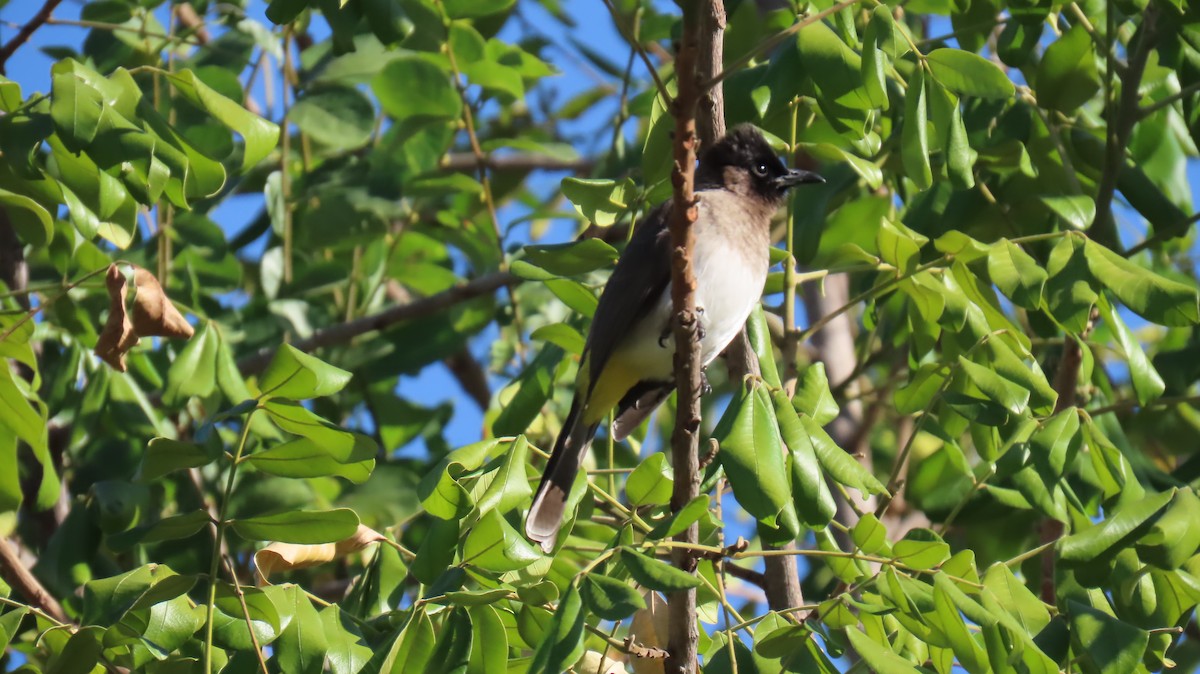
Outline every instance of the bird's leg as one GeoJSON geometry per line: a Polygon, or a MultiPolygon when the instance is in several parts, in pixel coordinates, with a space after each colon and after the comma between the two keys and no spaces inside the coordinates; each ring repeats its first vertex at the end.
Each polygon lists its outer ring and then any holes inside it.
{"type": "Polygon", "coordinates": [[[706,396],[710,394],[713,390],[709,382],[706,374],[706,370],[701,370],[700,374],[701,386],[700,390],[701,392],[701,396],[706,396]]]}

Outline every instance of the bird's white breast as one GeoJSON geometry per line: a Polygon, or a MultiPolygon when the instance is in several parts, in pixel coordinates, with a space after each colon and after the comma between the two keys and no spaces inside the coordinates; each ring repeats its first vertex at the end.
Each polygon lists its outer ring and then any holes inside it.
{"type": "MultiPolygon", "coordinates": [[[[706,367],[724,350],[744,325],[755,304],[760,300],[767,274],[769,262],[765,232],[760,243],[748,230],[750,226],[729,218],[743,214],[724,209],[710,197],[702,202],[700,216],[696,224],[696,242],[693,254],[693,268],[697,280],[696,305],[705,309],[700,319],[704,334],[701,340],[701,362],[706,367]],[[718,229],[713,223],[718,210],[727,226],[718,229]],[[729,233],[739,239],[736,246],[729,233]]],[[[634,327],[618,348],[622,358],[641,371],[646,379],[670,379],[673,373],[674,340],[670,333],[659,343],[664,331],[670,331],[673,312],[670,283],[652,311],[634,327]]]]}

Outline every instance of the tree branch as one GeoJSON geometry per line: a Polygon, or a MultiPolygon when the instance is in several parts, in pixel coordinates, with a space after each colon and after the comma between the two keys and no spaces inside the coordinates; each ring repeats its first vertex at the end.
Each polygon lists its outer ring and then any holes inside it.
{"type": "Polygon", "coordinates": [[[590,171],[595,162],[588,158],[562,159],[540,154],[528,153],[499,156],[492,154],[485,154],[479,158],[473,153],[460,152],[447,154],[439,167],[445,171],[471,171],[482,167],[497,171],[545,170],[564,171],[583,173],[590,171]]]}
{"type": "Polygon", "coordinates": [[[1107,138],[1105,163],[1096,198],[1096,215],[1093,223],[1101,227],[1097,232],[1104,235],[1103,243],[1111,248],[1120,248],[1112,215],[1112,202],[1120,174],[1125,165],[1126,151],[1132,130],[1139,117],[1140,85],[1147,66],[1148,60],[1156,42],[1157,8],[1151,4],[1143,13],[1141,26],[1135,35],[1137,43],[1130,56],[1127,68],[1122,78],[1120,99],[1115,118],[1110,117],[1107,138]]]}
{"type": "MultiPolygon", "coordinates": [[[[695,299],[696,281],[692,257],[695,244],[694,224],[698,216],[694,186],[697,138],[695,117],[699,96],[697,69],[701,9],[691,2],[683,4],[683,31],[676,63],[678,95],[670,107],[675,123],[672,178],[674,193],[669,225],[672,249],[671,267],[671,298],[674,311],[675,373],[678,399],[676,423],[672,439],[672,461],[675,477],[670,505],[673,512],[678,512],[699,493],[698,433],[701,420],[700,398],[702,374],[699,347],[699,327],[695,299]]],[[[698,669],[698,634],[695,589],[670,593],[668,600],[668,658],[665,664],[666,674],[691,674],[698,669]]],[[[697,559],[685,548],[674,548],[671,555],[674,565],[690,574],[695,572],[697,559]]],[[[686,544],[697,544],[699,527],[694,523],[674,539],[686,544]]]]}
{"type": "MultiPolygon", "coordinates": [[[[426,317],[459,303],[493,292],[519,279],[509,272],[495,272],[428,297],[422,298],[410,303],[394,306],[374,314],[319,330],[310,337],[291,343],[295,348],[308,352],[323,347],[346,342],[369,332],[381,330],[397,323],[426,317]]],[[[267,347],[238,361],[239,370],[245,375],[259,372],[267,366],[275,351],[275,347],[267,347]]]]}
{"type": "Polygon", "coordinates": [[[47,0],[42,7],[31,20],[21,27],[16,35],[0,49],[0,75],[6,74],[7,61],[17,49],[27,42],[34,32],[47,22],[56,7],[60,4],[62,0],[47,0]]]}
{"type": "Polygon", "coordinates": [[[31,605],[40,609],[61,623],[70,623],[69,619],[62,607],[53,596],[21,562],[17,555],[15,544],[0,537],[0,573],[31,605]]]}

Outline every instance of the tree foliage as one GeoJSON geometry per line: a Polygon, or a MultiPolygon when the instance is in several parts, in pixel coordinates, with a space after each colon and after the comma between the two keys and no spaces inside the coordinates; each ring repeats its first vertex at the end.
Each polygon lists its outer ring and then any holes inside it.
{"type": "Polygon", "coordinates": [[[673,405],[623,443],[602,439],[571,493],[559,548],[546,556],[519,533],[537,476],[564,416],[589,320],[606,277],[638,216],[671,194],[673,59],[681,16],[660,3],[615,0],[603,16],[625,40],[609,44],[555,0],[271,0],[260,23],[250,3],[88,2],[78,20],[56,19],[56,0],[0,49],[6,60],[47,22],[77,25],[79,44],[43,49],[56,61],[34,88],[0,77],[0,355],[0,647],[0,663],[27,671],[534,672],[662,671],[670,596],[695,588],[700,606],[699,648],[703,672],[1131,672],[1196,667],[1200,564],[1196,325],[1199,321],[1190,174],[1200,131],[1200,18],[1186,0],[920,0],[729,4],[719,96],[727,123],[757,123],[791,163],[820,170],[828,182],[795,193],[775,233],[774,270],[746,333],[758,374],[712,365],[704,431],[714,441],[697,500],[671,508],[672,471],[660,448],[671,432],[673,405]],[[453,403],[428,407],[407,375],[449,372],[464,391],[453,403]],[[798,294],[826,285],[848,288],[847,302],[797,321],[798,294]],[[671,566],[672,537],[698,523],[697,574],[671,566]],[[455,405],[483,410],[473,445],[448,440],[455,405]],[[853,345],[854,363],[833,363],[820,337],[833,331],[853,345]],[[778,595],[779,559],[800,561],[801,586],[778,595]],[[241,232],[225,221],[228,204],[252,204],[256,214],[241,232]],[[564,101],[563,70],[595,78],[564,101]]]}

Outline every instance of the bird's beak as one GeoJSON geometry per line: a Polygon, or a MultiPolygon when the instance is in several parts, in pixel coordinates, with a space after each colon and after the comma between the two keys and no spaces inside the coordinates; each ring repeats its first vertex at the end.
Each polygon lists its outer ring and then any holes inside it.
{"type": "Polygon", "coordinates": [[[778,189],[783,190],[799,184],[803,184],[826,183],[825,179],[816,173],[797,169],[790,169],[786,174],[775,178],[774,183],[778,189]]]}

